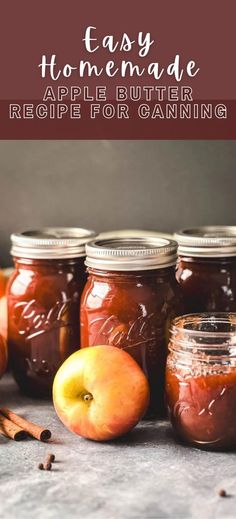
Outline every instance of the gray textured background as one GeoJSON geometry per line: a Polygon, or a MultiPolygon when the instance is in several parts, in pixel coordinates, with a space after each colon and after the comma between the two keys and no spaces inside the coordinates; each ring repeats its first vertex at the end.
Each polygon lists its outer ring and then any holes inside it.
{"type": "Polygon", "coordinates": [[[119,228],[143,228],[164,231],[172,231],[184,226],[204,224],[236,224],[236,177],[235,173],[236,159],[236,142],[165,141],[0,141],[0,263],[3,267],[9,264],[9,234],[13,231],[48,225],[85,226],[101,231],[119,228]]]}

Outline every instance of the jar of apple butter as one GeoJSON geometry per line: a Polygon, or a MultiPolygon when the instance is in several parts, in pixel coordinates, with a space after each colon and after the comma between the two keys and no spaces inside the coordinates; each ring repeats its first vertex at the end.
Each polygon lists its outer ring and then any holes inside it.
{"type": "Polygon", "coordinates": [[[198,447],[214,450],[235,449],[236,445],[236,313],[205,313],[188,315],[177,318],[172,323],[166,372],[166,394],[169,411],[175,433],[180,440],[198,447]]]}
{"type": "Polygon", "coordinates": [[[182,290],[186,309],[186,313],[203,312],[236,312],[236,227],[211,226],[209,227],[202,227],[183,230],[175,234],[175,238],[179,245],[178,253],[179,255],[176,274],[177,280],[182,290]]]}
{"type": "Polygon", "coordinates": [[[96,234],[89,230],[73,228],[45,228],[38,231],[31,231],[11,235],[12,245],[11,253],[14,257],[15,269],[9,281],[7,292],[8,304],[8,336],[10,363],[14,376],[21,389],[30,396],[39,397],[50,397],[54,376],[58,368],[69,355],[80,347],[80,325],[79,321],[80,299],[86,280],[86,275],[84,263],[85,255],[85,244],[96,234]]]}
{"type": "Polygon", "coordinates": [[[153,237],[140,238],[134,237],[99,240],[93,241],[86,246],[86,263],[89,275],[81,300],[81,347],[108,344],[124,349],[139,363],[149,380],[151,392],[151,398],[148,416],[154,416],[164,414],[164,381],[169,325],[173,317],[182,313],[182,308],[180,290],[175,278],[175,269],[177,253],[177,243],[168,239],[153,237]]]}

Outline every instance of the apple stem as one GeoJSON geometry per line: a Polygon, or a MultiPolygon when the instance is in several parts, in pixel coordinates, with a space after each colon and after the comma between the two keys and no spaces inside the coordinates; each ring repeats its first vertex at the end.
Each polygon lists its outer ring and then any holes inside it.
{"type": "Polygon", "coordinates": [[[93,397],[91,393],[87,393],[86,395],[85,393],[83,397],[84,401],[89,401],[93,399],[93,397]]]}

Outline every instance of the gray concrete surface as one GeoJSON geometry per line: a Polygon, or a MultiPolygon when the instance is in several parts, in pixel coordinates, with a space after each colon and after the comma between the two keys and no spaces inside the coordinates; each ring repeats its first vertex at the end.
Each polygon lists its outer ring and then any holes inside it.
{"type": "Polygon", "coordinates": [[[6,405],[28,418],[51,428],[53,433],[52,441],[48,444],[42,444],[34,440],[28,440],[19,443],[0,437],[0,519],[52,519],[56,518],[101,519],[236,519],[236,453],[210,453],[176,444],[171,435],[171,430],[168,422],[143,422],[128,436],[122,440],[111,443],[101,444],[84,440],[72,434],[64,428],[57,418],[51,404],[22,397],[9,376],[5,376],[0,383],[0,405],[6,405]],[[56,461],[51,472],[39,471],[36,467],[49,451],[56,453],[56,461]],[[223,487],[229,492],[230,497],[220,498],[217,491],[223,487]]]}

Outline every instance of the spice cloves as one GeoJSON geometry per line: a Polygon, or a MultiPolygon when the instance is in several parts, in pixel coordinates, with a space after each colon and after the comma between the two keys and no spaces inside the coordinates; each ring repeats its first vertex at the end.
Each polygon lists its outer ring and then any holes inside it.
{"type": "Polygon", "coordinates": [[[220,489],[218,493],[220,497],[227,497],[227,493],[225,489],[220,489]]]}
{"type": "Polygon", "coordinates": [[[43,466],[44,470],[49,471],[51,470],[52,466],[53,465],[49,462],[45,462],[43,466]]]}
{"type": "Polygon", "coordinates": [[[55,462],[55,455],[51,453],[50,452],[47,456],[45,463],[46,462],[51,463],[55,462]]]}
{"type": "Polygon", "coordinates": [[[39,463],[38,465],[38,469],[43,470],[50,471],[52,467],[52,464],[55,460],[55,455],[51,453],[49,453],[46,457],[44,463],[39,463]]]}

